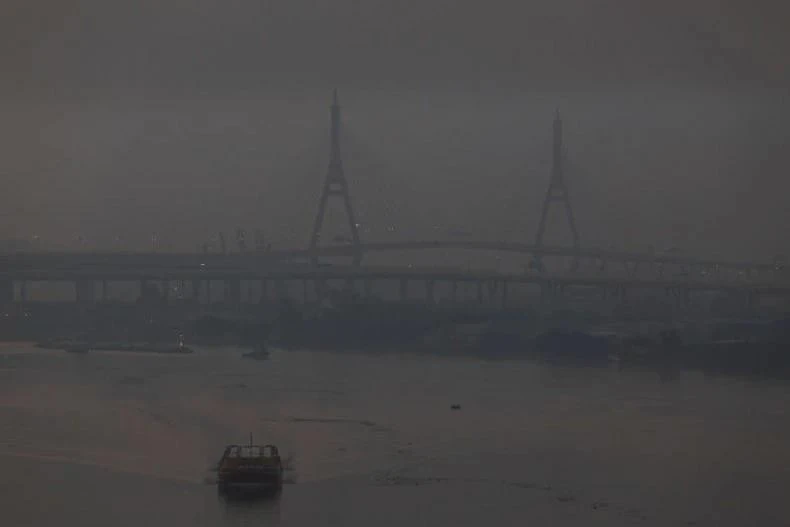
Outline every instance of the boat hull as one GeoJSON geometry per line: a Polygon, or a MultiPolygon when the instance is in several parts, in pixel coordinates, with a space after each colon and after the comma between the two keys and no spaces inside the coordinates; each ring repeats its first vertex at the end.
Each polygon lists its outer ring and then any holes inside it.
{"type": "Polygon", "coordinates": [[[257,481],[220,481],[218,484],[218,492],[223,495],[249,496],[274,494],[280,491],[282,487],[282,479],[280,477],[257,481]]]}
{"type": "Polygon", "coordinates": [[[281,469],[272,469],[268,467],[264,469],[244,470],[234,470],[224,474],[220,473],[218,484],[218,488],[221,493],[234,494],[264,494],[278,491],[282,486],[283,478],[281,469]]]}

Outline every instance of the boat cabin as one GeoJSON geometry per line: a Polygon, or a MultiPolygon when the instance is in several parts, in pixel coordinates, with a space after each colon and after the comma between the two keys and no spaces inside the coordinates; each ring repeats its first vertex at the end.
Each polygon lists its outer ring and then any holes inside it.
{"type": "Polygon", "coordinates": [[[255,459],[262,458],[279,459],[279,453],[277,447],[273,445],[266,445],[262,446],[254,445],[230,445],[225,448],[223,459],[255,459]]]}

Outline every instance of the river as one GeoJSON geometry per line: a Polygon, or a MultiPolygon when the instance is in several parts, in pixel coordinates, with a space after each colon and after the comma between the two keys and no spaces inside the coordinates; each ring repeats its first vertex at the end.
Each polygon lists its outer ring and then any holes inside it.
{"type": "Polygon", "coordinates": [[[0,502],[4,526],[111,526],[158,527],[254,525],[313,526],[518,525],[589,526],[650,525],[749,526],[790,524],[790,384],[685,373],[667,382],[654,373],[537,365],[528,361],[497,361],[404,354],[360,354],[298,351],[273,353],[269,361],[244,360],[239,349],[199,349],[192,355],[101,353],[78,354],[41,350],[17,343],[0,346],[0,502]],[[211,469],[227,443],[247,441],[251,432],[257,442],[275,442],[288,460],[287,483],[279,498],[247,503],[226,502],[218,498],[211,469]]]}

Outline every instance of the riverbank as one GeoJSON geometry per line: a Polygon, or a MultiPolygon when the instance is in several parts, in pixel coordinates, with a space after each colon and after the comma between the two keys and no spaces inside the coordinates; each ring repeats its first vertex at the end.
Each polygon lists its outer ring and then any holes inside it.
{"type": "Polygon", "coordinates": [[[395,303],[352,303],[338,307],[309,310],[285,303],[258,316],[204,315],[189,320],[163,317],[143,319],[135,318],[125,325],[122,318],[100,321],[89,330],[56,338],[40,339],[40,346],[77,351],[86,349],[158,353],[189,353],[175,344],[180,333],[189,346],[235,346],[256,349],[263,344],[285,350],[302,349],[372,353],[411,353],[444,356],[464,356],[492,360],[526,359],[538,362],[580,366],[649,369],[668,375],[681,370],[790,379],[790,320],[684,322],[615,320],[592,312],[515,310],[491,312],[472,309],[440,309],[419,304],[395,303]]]}
{"type": "Polygon", "coordinates": [[[70,352],[111,351],[134,353],[184,354],[194,353],[192,349],[186,346],[175,345],[163,343],[159,343],[141,342],[137,343],[131,342],[98,342],[66,340],[47,340],[38,342],[34,345],[39,348],[50,349],[58,349],[70,352]]]}

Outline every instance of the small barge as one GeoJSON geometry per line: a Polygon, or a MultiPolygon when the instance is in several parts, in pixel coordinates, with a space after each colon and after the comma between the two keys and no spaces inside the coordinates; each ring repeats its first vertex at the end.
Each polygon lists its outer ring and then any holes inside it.
{"type": "Polygon", "coordinates": [[[259,494],[276,493],[281,489],[283,481],[283,468],[280,456],[276,446],[269,444],[261,446],[252,444],[252,439],[249,445],[227,445],[218,464],[218,491],[221,495],[240,494],[259,494]]]}

